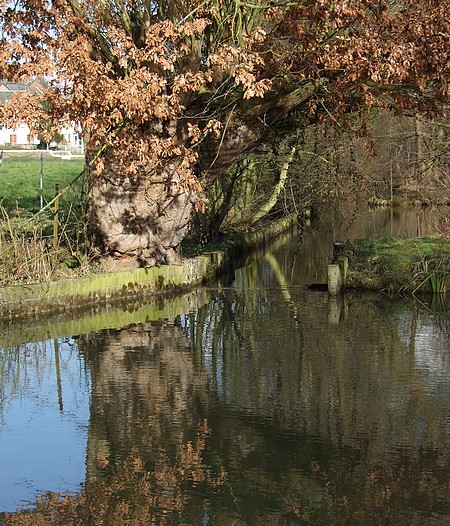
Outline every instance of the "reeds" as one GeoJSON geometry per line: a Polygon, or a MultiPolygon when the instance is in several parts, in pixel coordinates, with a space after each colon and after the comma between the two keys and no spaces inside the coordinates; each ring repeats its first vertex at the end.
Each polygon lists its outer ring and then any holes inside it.
{"type": "Polygon", "coordinates": [[[413,291],[413,293],[425,291],[430,291],[434,294],[445,294],[446,290],[447,278],[448,273],[444,266],[443,260],[437,259],[430,260],[422,259],[418,265],[418,272],[416,273],[416,277],[420,276],[422,278],[413,291]]]}
{"type": "Polygon", "coordinates": [[[4,286],[19,283],[28,283],[50,280],[53,272],[53,257],[49,245],[48,238],[45,234],[45,222],[40,218],[36,220],[30,220],[26,213],[18,211],[12,216],[0,205],[0,285],[4,286]]]}
{"type": "Polygon", "coordinates": [[[435,271],[430,274],[430,281],[433,294],[442,294],[446,292],[446,273],[443,271],[435,271]]]}
{"type": "Polygon", "coordinates": [[[58,228],[55,229],[54,220],[56,216],[51,208],[46,209],[46,213],[31,214],[18,208],[13,212],[8,212],[0,203],[0,286],[46,282],[52,279],[85,275],[90,271],[88,258],[83,255],[82,249],[84,238],[84,223],[76,213],[70,208],[66,213],[59,216],[58,228]]]}

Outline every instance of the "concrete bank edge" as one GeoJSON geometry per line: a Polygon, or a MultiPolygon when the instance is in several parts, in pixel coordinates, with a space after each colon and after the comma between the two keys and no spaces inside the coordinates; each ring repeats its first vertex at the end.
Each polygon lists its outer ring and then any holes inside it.
{"type": "Polygon", "coordinates": [[[187,260],[181,264],[103,273],[79,279],[66,279],[52,282],[27,285],[17,285],[0,289],[0,320],[4,320],[50,312],[66,311],[94,304],[104,304],[129,297],[150,295],[158,292],[174,290],[183,290],[200,285],[211,280],[231,266],[233,257],[237,251],[241,253],[263,245],[268,241],[296,226],[298,220],[292,216],[275,222],[268,228],[231,239],[223,249],[206,253],[200,256],[187,260]]]}

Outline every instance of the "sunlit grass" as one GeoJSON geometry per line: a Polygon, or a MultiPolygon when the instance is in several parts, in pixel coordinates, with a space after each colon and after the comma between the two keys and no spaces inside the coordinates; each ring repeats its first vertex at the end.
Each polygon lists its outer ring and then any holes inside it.
{"type": "MultiPolygon", "coordinates": [[[[40,210],[40,184],[41,162],[38,154],[33,157],[29,156],[25,158],[17,157],[6,157],[0,165],[0,202],[5,209],[11,211],[17,208],[33,212],[40,210]]],[[[45,155],[43,159],[43,205],[54,199],[56,183],[60,185],[60,191],[67,186],[83,172],[84,166],[84,159],[63,160],[45,155]]],[[[75,186],[81,189],[82,176],[76,181],[75,186]]],[[[76,199],[77,192],[70,192],[71,199],[76,199]]]]}
{"type": "Polygon", "coordinates": [[[349,244],[348,251],[350,259],[349,285],[366,289],[398,292],[407,291],[416,293],[427,291],[441,293],[445,291],[448,278],[450,274],[450,243],[437,238],[427,237],[418,239],[404,239],[392,238],[359,240],[349,244]]]}
{"type": "Polygon", "coordinates": [[[53,158],[48,155],[43,156],[43,209],[41,209],[40,186],[41,161],[39,155],[23,154],[23,157],[5,157],[0,165],[0,286],[22,283],[33,283],[63,276],[73,268],[77,268],[77,273],[86,272],[84,264],[87,260],[83,246],[86,238],[84,215],[85,211],[85,198],[83,194],[84,172],[84,159],[68,160],[53,158]],[[56,185],[59,185],[58,219],[56,231],[54,220],[55,204],[47,205],[54,199],[56,192],[56,185]]]}

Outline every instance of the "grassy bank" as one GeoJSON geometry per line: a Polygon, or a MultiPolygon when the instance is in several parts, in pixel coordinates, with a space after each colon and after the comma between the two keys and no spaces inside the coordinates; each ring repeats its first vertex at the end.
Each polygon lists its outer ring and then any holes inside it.
{"type": "MultiPolygon", "coordinates": [[[[78,267],[87,260],[79,249],[85,237],[83,216],[82,195],[84,158],[64,159],[53,157],[47,152],[41,156],[39,152],[15,152],[4,154],[0,167],[0,286],[22,283],[44,282],[57,277],[65,277],[73,267],[78,267]],[[55,217],[55,203],[46,207],[55,197],[57,184],[61,193],[58,205],[58,215],[55,217]],[[41,170],[43,187],[42,211],[41,206],[40,188],[41,170]]],[[[87,269],[81,269],[84,275],[87,269]]]]}
{"type": "MultiPolygon", "coordinates": [[[[41,160],[39,154],[23,154],[13,156],[5,155],[0,166],[0,179],[1,183],[0,202],[6,210],[11,211],[18,208],[32,212],[40,210],[40,186],[41,160]]],[[[43,201],[44,205],[55,197],[55,187],[58,183],[61,190],[70,184],[84,170],[84,159],[65,160],[45,154],[42,160],[43,201]]],[[[81,177],[75,186],[74,191],[64,194],[63,199],[74,201],[80,197],[76,190],[81,187],[81,177]]]]}
{"type": "Polygon", "coordinates": [[[445,292],[449,285],[450,267],[450,243],[437,238],[428,237],[417,239],[405,239],[391,238],[358,240],[345,243],[339,251],[349,257],[348,287],[395,292],[423,293],[428,292],[445,292]]]}

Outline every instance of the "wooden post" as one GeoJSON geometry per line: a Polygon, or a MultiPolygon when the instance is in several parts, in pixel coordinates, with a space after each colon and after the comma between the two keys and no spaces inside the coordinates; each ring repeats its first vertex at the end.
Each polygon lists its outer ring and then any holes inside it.
{"type": "Polygon", "coordinates": [[[40,156],[40,182],[39,186],[40,192],[40,207],[42,210],[43,206],[43,165],[44,163],[43,158],[43,154],[41,151],[40,156]]]}
{"type": "MultiPolygon", "coordinates": [[[[330,295],[336,295],[341,293],[345,288],[347,278],[348,266],[348,257],[341,255],[335,259],[335,263],[328,265],[328,290],[330,295]]],[[[334,247],[336,251],[336,247],[340,248],[340,244],[335,242],[334,247]]]]}
{"type": "Polygon", "coordinates": [[[337,263],[333,264],[328,264],[328,291],[330,295],[336,295],[341,293],[343,285],[343,280],[341,268],[340,264],[337,263]]]}
{"type": "Polygon", "coordinates": [[[56,184],[55,190],[56,194],[55,201],[54,213],[53,228],[53,250],[56,251],[58,247],[58,237],[59,215],[59,196],[60,198],[59,189],[59,184],[56,184]]]}

